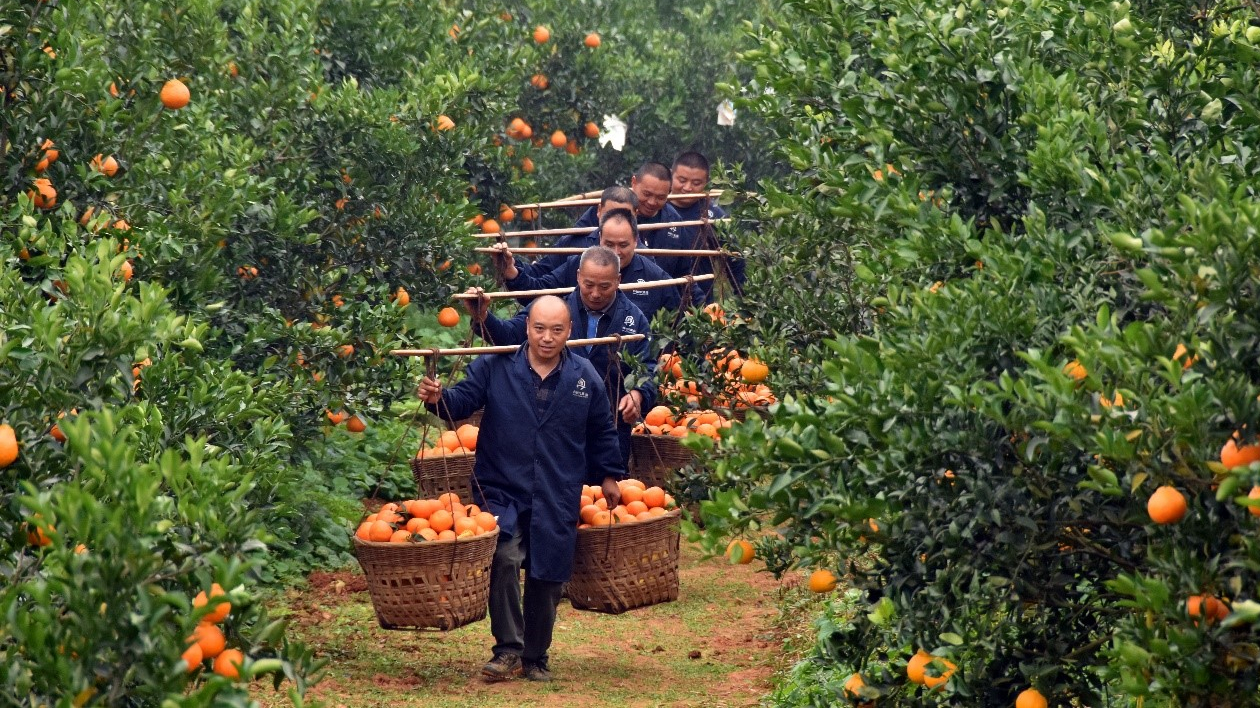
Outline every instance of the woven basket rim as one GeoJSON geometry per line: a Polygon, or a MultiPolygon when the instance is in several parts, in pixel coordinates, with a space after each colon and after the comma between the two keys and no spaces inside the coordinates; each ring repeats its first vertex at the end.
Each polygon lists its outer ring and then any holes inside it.
{"type": "Polygon", "coordinates": [[[614,531],[617,529],[642,529],[656,523],[661,523],[679,518],[682,512],[681,506],[676,508],[669,510],[664,514],[642,521],[625,522],[603,526],[578,529],[578,534],[585,534],[589,535],[593,534],[610,533],[610,529],[614,531]]]}
{"type": "Polygon", "coordinates": [[[439,456],[435,456],[423,457],[418,454],[412,457],[413,460],[425,461],[442,460],[440,459],[470,457],[475,456],[476,452],[475,450],[462,449],[457,451],[449,451],[439,456]]]}

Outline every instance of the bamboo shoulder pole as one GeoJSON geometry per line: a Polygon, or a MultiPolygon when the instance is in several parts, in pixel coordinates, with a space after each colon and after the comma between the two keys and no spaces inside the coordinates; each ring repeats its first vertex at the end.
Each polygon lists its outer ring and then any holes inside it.
{"type": "MultiPolygon", "coordinates": [[[[600,197],[593,198],[569,199],[558,200],[517,205],[513,205],[513,210],[530,209],[555,208],[598,205],[600,197]]],[[[709,192],[697,193],[676,193],[667,195],[669,200],[688,199],[695,199],[707,197],[717,197],[723,195],[725,190],[710,190],[709,192]]]]}
{"type": "MultiPolygon", "coordinates": [[[[635,250],[635,253],[646,256],[692,256],[696,257],[711,256],[736,256],[740,254],[722,250],[674,249],[662,249],[640,248],[635,250]]],[[[576,247],[537,247],[535,248],[514,248],[510,249],[511,254],[528,255],[576,255],[585,252],[586,248],[576,247]]],[[[488,247],[479,247],[474,249],[477,253],[496,253],[499,249],[488,247]]]]}
{"type": "MultiPolygon", "coordinates": [[[[474,234],[474,237],[492,239],[502,238],[552,236],[586,234],[595,231],[599,227],[566,227],[568,228],[546,229],[474,234]]],[[[687,227],[730,222],[729,218],[706,220],[690,220],[639,225],[639,231],[652,231],[665,229],[673,227],[687,227]]]]}
{"type": "MultiPolygon", "coordinates": [[[[715,274],[703,274],[690,277],[684,277],[653,281],[623,283],[618,286],[619,290],[642,290],[689,284],[690,283],[711,280],[715,278],[715,274]]],[[[546,289],[515,291],[487,292],[482,294],[492,300],[523,298],[530,298],[548,295],[566,295],[574,291],[575,287],[562,287],[546,289]]],[[[465,293],[454,294],[452,298],[458,300],[473,300],[479,298],[479,294],[465,293]]]]}
{"type": "MultiPolygon", "coordinates": [[[[422,357],[445,356],[452,356],[511,353],[517,351],[521,345],[507,345],[501,346],[466,347],[441,349],[405,349],[391,350],[391,355],[398,356],[418,356],[422,357]]],[[[569,340],[566,346],[570,348],[577,347],[618,344],[624,342],[641,340],[647,337],[643,334],[634,334],[630,335],[619,335],[586,339],[569,340]]]]}

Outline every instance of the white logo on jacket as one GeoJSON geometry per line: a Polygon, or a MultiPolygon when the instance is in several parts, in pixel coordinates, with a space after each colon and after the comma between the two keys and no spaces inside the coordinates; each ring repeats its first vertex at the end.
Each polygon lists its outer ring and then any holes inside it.
{"type": "Polygon", "coordinates": [[[584,378],[579,378],[575,385],[575,389],[572,393],[573,396],[581,398],[587,398],[589,394],[586,391],[586,382],[584,378]]]}

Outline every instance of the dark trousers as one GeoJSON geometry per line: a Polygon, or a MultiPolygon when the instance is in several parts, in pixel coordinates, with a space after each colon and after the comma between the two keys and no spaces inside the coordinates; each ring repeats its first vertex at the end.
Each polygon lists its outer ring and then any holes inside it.
{"type": "Polygon", "coordinates": [[[528,547],[528,516],[518,519],[518,527],[511,537],[500,536],[491,567],[489,609],[492,633],[496,641],[493,652],[518,654],[526,662],[546,664],[548,650],[551,643],[557,607],[562,594],[563,583],[542,581],[526,575],[522,607],[520,571],[527,557],[528,547]]]}

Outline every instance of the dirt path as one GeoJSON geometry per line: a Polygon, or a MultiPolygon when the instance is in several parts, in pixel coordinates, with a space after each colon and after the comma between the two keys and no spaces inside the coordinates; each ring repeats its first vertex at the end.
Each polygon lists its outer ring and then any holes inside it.
{"type": "MultiPolygon", "coordinates": [[[[480,666],[489,658],[491,642],[488,619],[447,633],[381,630],[377,625],[361,572],[313,573],[309,589],[290,593],[276,612],[288,615],[294,636],[310,644],[319,656],[331,659],[324,678],[311,695],[336,708],[394,705],[489,706],[695,706],[718,707],[757,706],[768,691],[782,642],[776,629],[778,582],[758,565],[731,566],[721,558],[702,560],[698,549],[683,542],[680,600],[615,616],[577,611],[562,601],[551,654],[555,681],[547,685],[520,681],[489,685],[479,679],[480,666]]],[[[257,695],[266,707],[283,705],[283,697],[269,692],[257,695]]]]}

